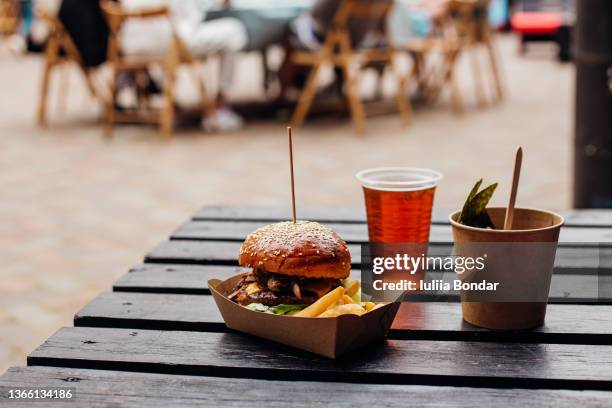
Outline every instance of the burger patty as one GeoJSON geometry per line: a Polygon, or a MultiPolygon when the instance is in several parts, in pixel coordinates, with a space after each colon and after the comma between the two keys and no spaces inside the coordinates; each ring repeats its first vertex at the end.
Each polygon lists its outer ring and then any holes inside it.
{"type": "Polygon", "coordinates": [[[238,304],[246,305],[253,303],[260,303],[269,306],[275,306],[281,304],[312,304],[319,298],[315,296],[304,296],[300,299],[297,299],[293,293],[282,293],[274,292],[268,289],[265,289],[251,294],[240,296],[238,298],[238,304]]]}
{"type": "Polygon", "coordinates": [[[247,305],[253,303],[261,303],[268,306],[275,306],[281,304],[310,304],[314,302],[323,295],[341,284],[340,280],[336,279],[306,279],[298,277],[272,273],[258,270],[254,271],[244,276],[238,283],[230,295],[230,299],[242,305],[247,305]]]}

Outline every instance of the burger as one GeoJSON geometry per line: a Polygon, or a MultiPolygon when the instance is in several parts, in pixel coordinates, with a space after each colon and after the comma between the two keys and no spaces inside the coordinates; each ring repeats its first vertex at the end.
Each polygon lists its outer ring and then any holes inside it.
{"type": "Polygon", "coordinates": [[[239,265],[253,269],[243,276],[229,296],[235,303],[260,311],[282,314],[308,306],[329,292],[342,284],[342,280],[348,277],[350,272],[350,254],[345,242],[335,232],[315,222],[305,221],[274,223],[258,229],[247,236],[239,251],[239,265]]]}

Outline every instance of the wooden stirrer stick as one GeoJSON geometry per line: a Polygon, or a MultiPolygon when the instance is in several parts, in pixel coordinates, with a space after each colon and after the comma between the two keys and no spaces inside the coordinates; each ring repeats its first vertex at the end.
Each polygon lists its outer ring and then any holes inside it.
{"type": "Polygon", "coordinates": [[[288,134],[289,150],[290,171],[291,181],[291,185],[292,207],[292,220],[295,225],[296,222],[296,205],[295,198],[294,175],[293,157],[292,140],[292,131],[291,127],[287,127],[288,134]]]}
{"type": "Polygon", "coordinates": [[[505,217],[504,230],[510,230],[512,229],[515,206],[516,198],[520,175],[522,163],[522,148],[519,146],[516,151],[515,162],[512,183],[511,191],[508,205],[505,217]]]}

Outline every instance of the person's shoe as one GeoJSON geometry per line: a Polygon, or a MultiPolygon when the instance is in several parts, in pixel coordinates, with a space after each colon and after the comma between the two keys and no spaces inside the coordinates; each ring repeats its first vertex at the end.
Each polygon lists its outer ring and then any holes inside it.
{"type": "Polygon", "coordinates": [[[217,109],[212,115],[205,117],[202,121],[202,128],[207,132],[230,132],[240,130],[244,125],[244,121],[240,115],[239,115],[231,109],[226,107],[222,107],[217,109]]]}
{"type": "Polygon", "coordinates": [[[116,108],[119,110],[134,110],[138,109],[138,100],[135,89],[126,86],[119,89],[117,93],[116,100],[116,108]]]}
{"type": "Polygon", "coordinates": [[[27,44],[25,39],[20,35],[14,34],[7,38],[7,47],[12,54],[19,55],[24,54],[27,50],[27,44]]]}

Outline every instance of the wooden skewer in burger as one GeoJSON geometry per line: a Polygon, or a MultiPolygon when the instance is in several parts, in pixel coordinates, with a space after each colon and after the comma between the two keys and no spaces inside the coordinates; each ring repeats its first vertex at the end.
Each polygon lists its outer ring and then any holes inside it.
{"type": "Polygon", "coordinates": [[[242,305],[260,304],[266,307],[277,307],[281,305],[299,305],[305,308],[342,284],[342,280],[349,276],[351,261],[347,246],[340,236],[330,229],[315,222],[296,220],[296,215],[291,128],[288,128],[292,207],[293,220],[271,224],[258,229],[249,235],[241,246],[239,254],[239,265],[254,268],[241,279],[228,298],[242,305]]]}

